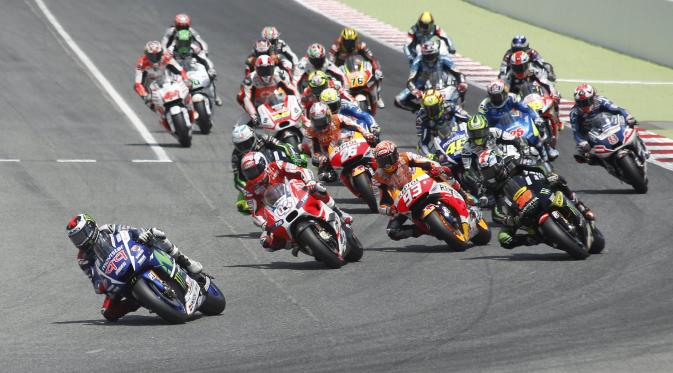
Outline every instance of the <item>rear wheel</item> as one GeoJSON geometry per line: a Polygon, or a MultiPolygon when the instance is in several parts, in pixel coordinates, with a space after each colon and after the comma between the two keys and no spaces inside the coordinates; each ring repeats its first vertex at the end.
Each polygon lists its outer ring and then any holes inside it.
{"type": "Polygon", "coordinates": [[[162,291],[152,282],[144,278],[138,278],[132,290],[132,294],[137,301],[146,308],[154,312],[169,323],[177,324],[186,322],[188,318],[186,311],[181,311],[174,308],[180,305],[184,308],[184,291],[174,280],[164,273],[156,271],[155,274],[160,277],[168,288],[168,291],[162,291]]]}
{"type": "Polygon", "coordinates": [[[183,116],[182,112],[178,114],[172,115],[172,119],[176,134],[179,142],[181,146],[186,147],[190,147],[192,139],[191,134],[183,116]]]}
{"type": "Polygon", "coordinates": [[[372,184],[371,178],[368,172],[363,172],[353,178],[353,186],[355,190],[359,193],[361,198],[365,201],[369,208],[371,212],[376,213],[378,212],[378,203],[377,203],[372,184]]]}
{"type": "Polygon", "coordinates": [[[299,243],[310,247],[316,259],[321,261],[331,268],[336,269],[340,268],[344,263],[344,259],[338,257],[336,253],[332,251],[320,237],[316,226],[312,225],[301,232],[298,238],[299,243]]]}
{"type": "Polygon", "coordinates": [[[424,222],[429,228],[431,233],[436,237],[446,242],[450,249],[457,251],[462,251],[466,250],[468,245],[467,241],[459,239],[454,233],[454,228],[450,226],[444,217],[437,210],[433,210],[424,220],[424,222]]]}
{"type": "Polygon", "coordinates": [[[548,217],[541,227],[546,239],[557,244],[557,248],[568,253],[573,259],[582,260],[589,256],[589,252],[586,247],[573,237],[564,229],[551,217],[548,217]]]}
{"type": "Polygon", "coordinates": [[[202,134],[209,134],[212,128],[212,123],[210,115],[207,110],[205,101],[201,101],[193,104],[195,109],[198,114],[198,118],[197,123],[199,127],[202,134]]]}
{"type": "Polygon", "coordinates": [[[622,172],[627,182],[633,186],[637,193],[645,194],[648,190],[648,182],[644,175],[636,164],[632,156],[625,156],[618,161],[622,172]]]}

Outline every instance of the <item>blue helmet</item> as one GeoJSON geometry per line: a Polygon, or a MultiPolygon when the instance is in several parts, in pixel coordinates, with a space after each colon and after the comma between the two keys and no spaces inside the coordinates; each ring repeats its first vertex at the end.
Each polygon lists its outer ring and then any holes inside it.
{"type": "Polygon", "coordinates": [[[517,35],[513,37],[511,46],[513,50],[517,50],[515,51],[522,50],[528,48],[528,41],[525,35],[517,35]]]}

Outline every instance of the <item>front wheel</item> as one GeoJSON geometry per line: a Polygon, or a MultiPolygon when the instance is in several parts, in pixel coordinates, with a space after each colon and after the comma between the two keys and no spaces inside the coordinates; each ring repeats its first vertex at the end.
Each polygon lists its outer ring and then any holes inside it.
{"type": "Polygon", "coordinates": [[[466,239],[461,239],[454,234],[454,228],[452,228],[443,216],[437,210],[433,210],[424,220],[424,222],[429,228],[431,233],[436,237],[446,242],[450,249],[457,251],[463,251],[467,249],[468,245],[466,239]]]}
{"type": "Polygon", "coordinates": [[[152,282],[144,278],[138,278],[132,290],[132,294],[137,301],[146,308],[154,312],[169,323],[178,324],[186,322],[188,318],[184,304],[184,292],[173,279],[168,278],[164,273],[157,273],[164,283],[168,290],[161,290],[152,282]],[[183,311],[175,308],[182,307],[183,311]]]}
{"type": "Polygon", "coordinates": [[[559,226],[557,222],[552,217],[548,217],[544,222],[541,228],[546,239],[557,244],[557,248],[568,253],[573,259],[582,260],[588,257],[590,254],[586,247],[579,242],[567,232],[559,226]]]}
{"type": "Polygon", "coordinates": [[[639,168],[636,164],[632,156],[625,156],[618,161],[622,173],[629,184],[633,186],[636,192],[643,194],[648,191],[648,181],[644,174],[639,168]]]}
{"type": "Polygon", "coordinates": [[[471,241],[476,245],[486,245],[490,242],[491,236],[491,232],[487,224],[483,218],[477,224],[478,233],[473,237],[471,241]]]}
{"type": "Polygon", "coordinates": [[[206,298],[199,309],[203,314],[211,316],[221,314],[224,310],[226,306],[226,301],[224,295],[218,287],[211,281],[206,298]]]}
{"type": "Polygon", "coordinates": [[[353,178],[353,186],[355,190],[359,193],[361,198],[366,202],[371,212],[376,213],[378,212],[378,203],[377,203],[372,184],[371,178],[368,172],[363,172],[353,178]]]}
{"type": "Polygon", "coordinates": [[[345,230],[347,235],[348,253],[346,256],[346,260],[350,262],[355,262],[359,261],[362,257],[364,252],[363,246],[350,227],[346,227],[345,230]]]}
{"type": "MultiPolygon", "coordinates": [[[[309,247],[313,253],[316,259],[321,261],[331,268],[336,269],[340,268],[344,263],[344,258],[340,258],[337,254],[330,249],[324,241],[319,236],[316,225],[312,225],[302,231],[297,239],[299,243],[309,247]]],[[[335,240],[334,237],[331,238],[335,240]]]]}
{"type": "Polygon", "coordinates": [[[172,115],[172,119],[175,130],[176,135],[181,146],[186,147],[190,147],[191,145],[192,137],[182,112],[172,115]]]}
{"type": "Polygon", "coordinates": [[[207,110],[205,101],[200,101],[195,103],[194,104],[194,108],[198,115],[197,123],[199,127],[202,134],[209,134],[212,128],[212,121],[210,115],[207,110]]]}

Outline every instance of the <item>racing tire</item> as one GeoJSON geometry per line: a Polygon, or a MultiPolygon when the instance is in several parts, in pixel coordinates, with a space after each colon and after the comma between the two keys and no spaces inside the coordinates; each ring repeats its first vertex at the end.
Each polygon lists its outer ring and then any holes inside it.
{"type": "Polygon", "coordinates": [[[549,217],[544,222],[541,227],[546,241],[555,242],[557,248],[568,253],[573,259],[580,260],[586,259],[590,254],[586,247],[583,245],[579,244],[575,238],[570,236],[563,228],[559,226],[553,218],[549,217]]]}
{"type": "Polygon", "coordinates": [[[202,101],[194,103],[194,108],[198,115],[197,124],[199,127],[202,134],[209,134],[212,128],[212,122],[211,117],[208,113],[205,101],[202,101]]]}
{"type": "Polygon", "coordinates": [[[637,193],[643,194],[647,193],[648,189],[648,181],[645,176],[641,173],[632,156],[625,156],[618,161],[618,162],[622,172],[625,178],[629,184],[633,186],[633,187],[637,193]]]}
{"type": "Polygon", "coordinates": [[[368,172],[363,172],[353,178],[353,186],[356,191],[360,194],[360,198],[362,198],[368,206],[371,212],[378,213],[378,205],[372,184],[371,177],[368,172]]]}
{"type": "Polygon", "coordinates": [[[172,324],[178,324],[185,323],[188,318],[186,311],[180,311],[173,308],[168,304],[179,302],[184,306],[184,290],[178,285],[174,279],[170,278],[165,274],[157,270],[155,274],[161,278],[176,294],[178,299],[170,299],[160,292],[153,283],[142,277],[138,278],[132,290],[132,294],[137,301],[146,308],[154,312],[164,320],[172,324]]]}
{"type": "Polygon", "coordinates": [[[312,225],[301,232],[298,237],[299,243],[310,247],[316,259],[323,262],[324,264],[333,269],[339,269],[345,262],[344,258],[339,258],[335,253],[331,251],[323,241],[318,236],[318,234],[315,230],[315,225],[312,225]]]}
{"type": "Polygon", "coordinates": [[[199,310],[203,314],[212,316],[221,314],[226,307],[226,300],[224,295],[218,287],[211,281],[208,293],[205,300],[202,304],[199,310]]]}
{"type": "Polygon", "coordinates": [[[363,246],[360,241],[355,235],[351,228],[345,228],[348,230],[347,235],[348,253],[345,257],[346,260],[350,262],[355,262],[359,261],[362,257],[364,252],[363,246]]]}
{"type": "Polygon", "coordinates": [[[185,121],[182,113],[178,114],[172,115],[172,119],[174,126],[176,135],[181,146],[184,147],[191,147],[192,138],[191,134],[185,121]]]}
{"type": "Polygon", "coordinates": [[[491,238],[491,233],[490,228],[485,228],[487,229],[482,228],[478,223],[477,225],[478,233],[471,239],[472,243],[479,246],[487,245],[490,242],[491,238]]]}
{"type": "Polygon", "coordinates": [[[591,247],[589,251],[591,255],[592,254],[598,254],[602,252],[605,246],[605,239],[602,233],[597,228],[593,228],[593,242],[591,247]]]}
{"type": "Polygon", "coordinates": [[[436,237],[446,242],[449,248],[454,251],[466,251],[469,242],[461,240],[453,233],[445,219],[437,210],[433,210],[424,220],[424,222],[429,228],[431,233],[436,237]]]}

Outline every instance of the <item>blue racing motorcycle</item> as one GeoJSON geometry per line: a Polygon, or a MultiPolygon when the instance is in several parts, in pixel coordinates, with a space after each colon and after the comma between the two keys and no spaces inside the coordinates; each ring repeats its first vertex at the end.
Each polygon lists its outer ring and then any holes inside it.
{"type": "Polygon", "coordinates": [[[203,274],[192,277],[176,263],[174,259],[161,250],[156,250],[133,240],[127,232],[121,232],[111,237],[111,242],[105,242],[96,248],[95,279],[101,282],[109,296],[133,298],[141,305],[158,315],[170,323],[185,323],[197,310],[207,315],[216,315],[222,313],[226,305],[225,297],[218,287],[212,282],[210,276],[203,274]]]}

